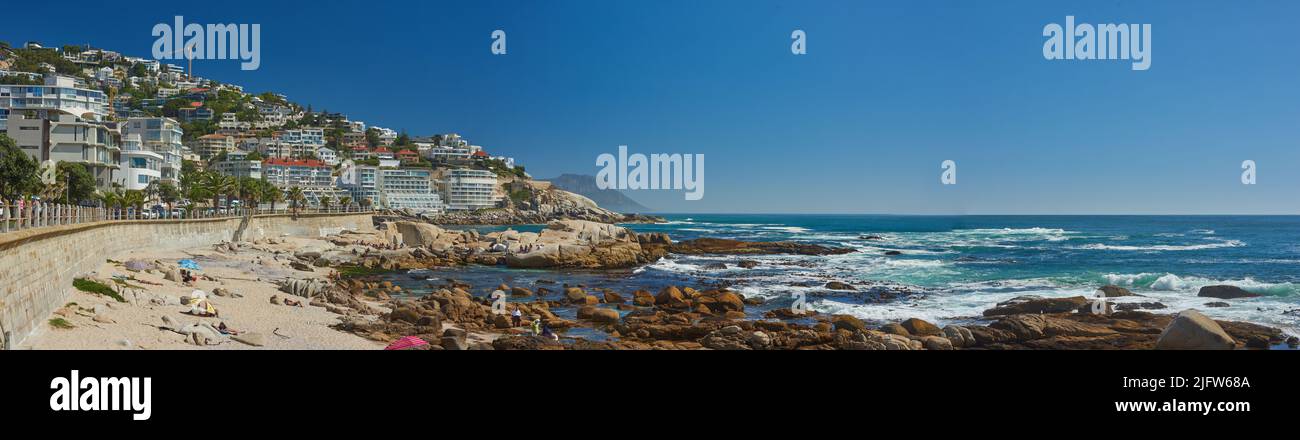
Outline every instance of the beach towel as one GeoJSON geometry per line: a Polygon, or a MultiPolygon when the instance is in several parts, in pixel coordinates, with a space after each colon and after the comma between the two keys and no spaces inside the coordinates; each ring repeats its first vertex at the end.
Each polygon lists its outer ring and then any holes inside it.
{"type": "Polygon", "coordinates": [[[400,350],[423,346],[428,345],[428,342],[424,341],[424,340],[414,336],[406,336],[395,341],[384,348],[384,350],[400,350]]]}
{"type": "Polygon", "coordinates": [[[199,266],[194,260],[188,259],[183,259],[178,262],[180,268],[191,270],[200,270],[199,266]]]}
{"type": "Polygon", "coordinates": [[[132,260],[125,263],[125,268],[132,271],[138,272],[146,270],[152,267],[152,264],[144,261],[138,260],[132,260]]]}

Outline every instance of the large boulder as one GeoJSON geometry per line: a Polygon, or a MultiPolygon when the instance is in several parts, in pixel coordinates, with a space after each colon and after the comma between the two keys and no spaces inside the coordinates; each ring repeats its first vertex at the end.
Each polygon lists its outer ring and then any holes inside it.
{"type": "Polygon", "coordinates": [[[447,250],[458,244],[464,243],[467,237],[463,231],[449,231],[429,223],[406,221],[390,223],[390,228],[401,235],[401,242],[408,247],[427,247],[433,250],[447,250]]]}
{"type": "Polygon", "coordinates": [[[901,326],[907,330],[910,334],[918,336],[935,336],[940,335],[943,333],[941,329],[933,324],[917,318],[911,318],[901,323],[901,326]]]}
{"type": "Polygon", "coordinates": [[[684,304],[685,300],[685,297],[681,290],[674,286],[669,286],[662,288],[659,294],[655,296],[655,305],[674,306],[684,304]]]}
{"type": "Polygon", "coordinates": [[[835,315],[832,320],[835,330],[861,331],[868,329],[865,323],[856,317],[849,315],[835,315]]]}
{"type": "Polygon", "coordinates": [[[1215,285],[1211,286],[1204,286],[1198,292],[1198,297],[1209,297],[1223,299],[1229,299],[1259,297],[1260,295],[1245,290],[1239,287],[1228,285],[1215,285]]]}
{"type": "Polygon", "coordinates": [[[1235,341],[1223,329],[1218,323],[1202,314],[1194,309],[1189,309],[1181,312],[1161,333],[1156,343],[1156,349],[1175,350],[1226,350],[1235,348],[1235,341]]]}
{"type": "Polygon", "coordinates": [[[515,235],[499,235],[493,238],[515,252],[508,252],[505,258],[506,266],[524,268],[617,268],[633,266],[644,261],[641,245],[636,235],[627,229],[619,226],[582,220],[561,220],[551,222],[539,233],[519,233],[515,235]],[[524,248],[527,252],[517,251],[524,248]]]}

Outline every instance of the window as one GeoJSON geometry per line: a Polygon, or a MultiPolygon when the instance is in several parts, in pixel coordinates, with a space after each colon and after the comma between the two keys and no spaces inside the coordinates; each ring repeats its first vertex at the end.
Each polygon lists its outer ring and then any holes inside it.
{"type": "Polygon", "coordinates": [[[139,175],[137,180],[139,184],[143,184],[147,185],[149,182],[149,176],[145,175],[139,175]]]}

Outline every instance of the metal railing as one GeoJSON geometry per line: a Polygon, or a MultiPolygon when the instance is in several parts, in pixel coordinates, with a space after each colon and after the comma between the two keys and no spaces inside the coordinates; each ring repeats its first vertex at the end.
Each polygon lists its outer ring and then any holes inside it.
{"type": "Polygon", "coordinates": [[[203,208],[172,210],[139,209],[132,207],[119,207],[109,208],[34,202],[16,203],[0,201],[0,233],[46,227],[108,221],[162,220],[171,219],[208,219],[237,218],[250,214],[255,215],[276,214],[357,213],[375,212],[373,209],[359,206],[303,207],[295,209],[286,206],[273,209],[251,208],[203,208]]]}

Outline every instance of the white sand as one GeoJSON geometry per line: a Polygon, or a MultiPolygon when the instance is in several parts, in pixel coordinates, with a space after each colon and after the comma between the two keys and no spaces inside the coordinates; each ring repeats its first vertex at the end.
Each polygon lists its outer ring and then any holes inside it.
{"type": "Polygon", "coordinates": [[[287,237],[277,244],[254,244],[236,254],[215,252],[212,247],[172,252],[135,251],[115,257],[115,261],[125,262],[134,259],[172,263],[187,258],[195,259],[202,269],[197,274],[212,276],[220,281],[198,280],[193,287],[165,280],[163,273],[133,272],[119,264],[105,263],[95,272],[97,277],[106,279],[115,275],[134,276],[138,281],[127,281],[143,289],[135,295],[135,303],[120,303],[114,299],[80,291],[69,285],[69,303],[77,303],[62,315],[54,314],[50,318],[62,317],[77,327],[70,329],[58,329],[45,322],[17,348],[24,349],[342,349],[381,349],[384,344],[332,329],[329,325],[339,322],[339,316],[316,306],[295,307],[270,304],[269,299],[272,295],[306,301],[302,298],[279,292],[274,282],[287,278],[324,278],[331,270],[327,268],[315,268],[315,272],[298,271],[289,267],[288,258],[295,250],[330,247],[325,240],[287,237]],[[162,316],[169,316],[182,326],[203,321],[216,325],[221,322],[238,331],[261,333],[266,344],[262,347],[255,347],[230,339],[217,345],[199,346],[189,343],[182,334],[156,328],[163,323],[162,316]],[[149,299],[163,294],[178,298],[189,295],[195,289],[206,291],[220,314],[220,318],[203,318],[183,314],[190,306],[153,304],[149,299]],[[243,298],[221,297],[211,294],[216,286],[240,294],[243,298]],[[112,323],[96,322],[89,311],[74,313],[78,309],[97,309],[100,316],[112,319],[112,323]],[[277,261],[275,251],[283,252],[277,261]],[[143,282],[161,283],[154,286],[143,282]]]}

